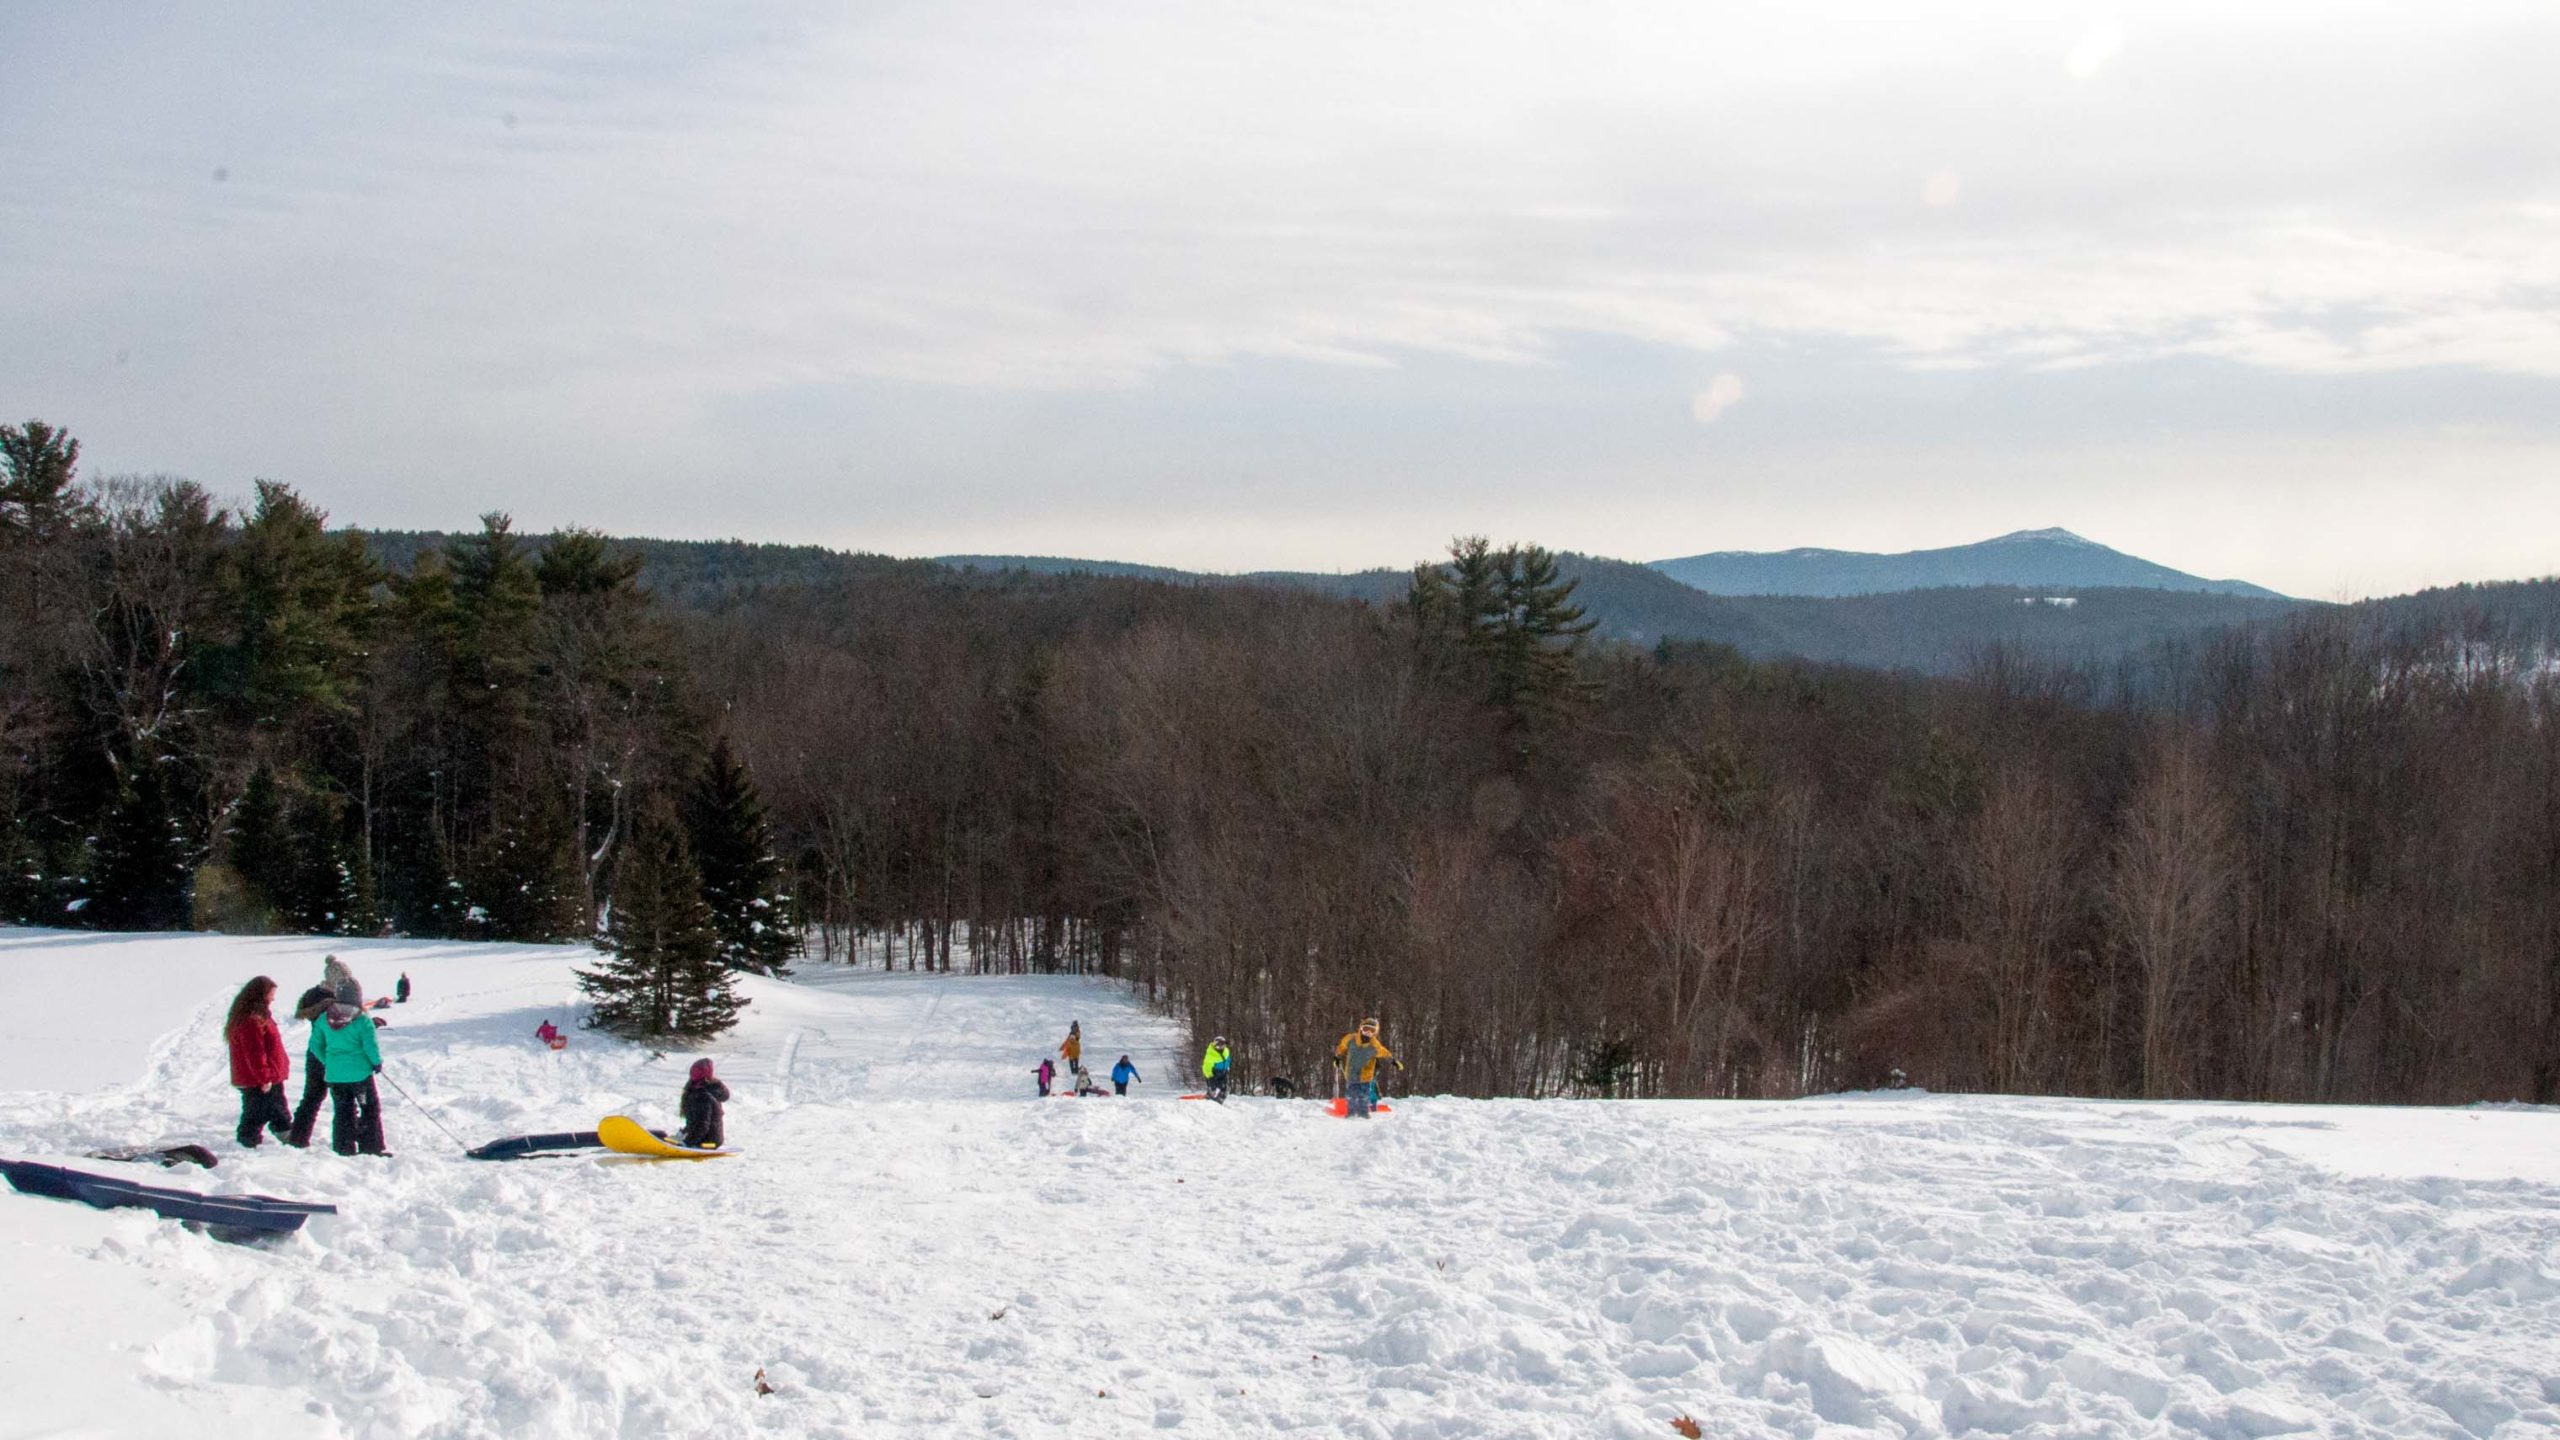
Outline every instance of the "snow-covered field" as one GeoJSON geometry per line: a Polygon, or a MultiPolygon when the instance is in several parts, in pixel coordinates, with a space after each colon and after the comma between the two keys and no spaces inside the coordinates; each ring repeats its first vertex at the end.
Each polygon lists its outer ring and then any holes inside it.
{"type": "Polygon", "coordinates": [[[239,981],[264,972],[294,995],[335,948],[374,991],[407,970],[419,991],[383,1034],[388,1074],[466,1140],[583,1127],[617,1109],[666,1124],[690,1054],[657,1055],[580,1032],[557,1054],[528,1038],[542,1018],[572,1019],[575,949],[0,932],[0,1156],[62,1159],[151,1181],[333,1200],[343,1211],[270,1248],[224,1246],[164,1220],[0,1193],[0,1436],[1006,1436],[1243,1435],[1665,1437],[1685,1414],[1710,1435],[2509,1435],[2560,1433],[2560,1114],[2515,1110],[2405,1112],[1904,1097],[1761,1104],[1407,1101],[1369,1125],[1334,1120],[1311,1102],[1179,1103],[1178,1030],[1103,983],[808,971],[798,983],[747,981],[748,1022],[711,1050],[734,1089],[727,1160],[468,1162],[405,1097],[385,1090],[395,1160],[234,1148],[219,1017],[239,981]],[[1148,1078],[1135,1100],[1032,1101],[1029,1069],[1077,1017],[1102,1065],[1128,1050],[1148,1078]],[[88,1148],[165,1139],[212,1143],[222,1167],[168,1174],[77,1159],[88,1148]]]}

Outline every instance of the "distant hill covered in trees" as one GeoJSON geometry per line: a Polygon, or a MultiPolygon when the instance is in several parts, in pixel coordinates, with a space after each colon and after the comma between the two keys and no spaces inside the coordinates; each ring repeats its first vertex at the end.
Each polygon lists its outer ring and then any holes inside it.
{"type": "MultiPolygon", "coordinates": [[[[2287,613],[2304,604],[2279,597],[2140,587],[2067,589],[1976,586],[1830,599],[1779,595],[1715,596],[1682,583],[1655,567],[1565,552],[1557,560],[1599,636],[1647,646],[1667,640],[1722,643],[1756,658],[1788,658],[1945,674],[1957,672],[1986,650],[2008,647],[2052,661],[2109,663],[2159,642],[2185,639],[2287,613]]],[[[976,573],[1135,578],[1175,584],[1285,587],[1385,606],[1402,597],[1412,572],[1386,569],[1340,573],[1277,571],[1222,575],[1056,557],[950,556],[935,562],[976,573]]],[[[681,594],[693,591],[692,562],[667,542],[645,542],[652,576],[663,574],[681,594]]],[[[800,565],[797,548],[776,554],[777,573],[793,573],[800,565]]],[[[726,557],[733,546],[712,547],[726,557]]]]}

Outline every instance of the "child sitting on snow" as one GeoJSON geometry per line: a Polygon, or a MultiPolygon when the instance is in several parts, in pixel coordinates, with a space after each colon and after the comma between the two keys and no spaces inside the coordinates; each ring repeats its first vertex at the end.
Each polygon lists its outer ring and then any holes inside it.
{"type": "Polygon", "coordinates": [[[705,1058],[693,1062],[680,1102],[680,1111],[684,1124],[680,1143],[688,1147],[718,1149],[725,1144],[723,1104],[731,1097],[728,1088],[715,1077],[713,1062],[705,1058]]]}
{"type": "Polygon", "coordinates": [[[1095,1081],[1087,1067],[1079,1063],[1074,1068],[1074,1094],[1080,1097],[1100,1095],[1104,1093],[1100,1085],[1095,1081]]]}

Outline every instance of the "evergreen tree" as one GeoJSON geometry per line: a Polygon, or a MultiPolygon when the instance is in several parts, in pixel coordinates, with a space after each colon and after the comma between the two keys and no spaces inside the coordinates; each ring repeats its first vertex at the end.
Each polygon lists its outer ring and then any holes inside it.
{"type": "Polygon", "coordinates": [[[51,540],[86,509],[81,492],[74,488],[80,444],[67,433],[37,419],[16,426],[0,426],[0,539],[22,537],[37,541],[51,540]]]}
{"type": "Polygon", "coordinates": [[[428,938],[459,938],[470,934],[468,894],[441,839],[430,832],[406,847],[392,851],[387,868],[390,919],[402,933],[428,938]]]}
{"type": "Polygon", "coordinates": [[[363,934],[357,913],[356,877],[343,836],[342,808],[328,796],[314,794],[294,809],[289,861],[291,874],[283,917],[299,932],[309,934],[363,934]]]}
{"type": "Polygon", "coordinates": [[[523,686],[532,669],[531,636],[540,601],[540,581],[532,558],[504,512],[484,515],[480,533],[456,537],[445,548],[445,568],[448,572],[458,690],[467,704],[499,706],[511,713],[520,712],[527,700],[523,686]]]}
{"type": "Polygon", "coordinates": [[[123,766],[122,784],[100,830],[93,858],[88,900],[80,916],[93,929],[170,930],[186,928],[191,918],[189,849],[162,764],[139,752],[123,766]]]}
{"type": "Polygon", "coordinates": [[[238,718],[252,724],[304,724],[352,715],[365,636],[370,626],[377,573],[357,534],[328,535],[324,515],[279,482],[260,480],[254,508],[241,529],[221,586],[233,638],[212,658],[217,690],[238,718]]]}
{"type": "Polygon", "coordinates": [[[338,933],[350,936],[379,936],[385,933],[387,924],[379,893],[374,866],[364,856],[361,850],[350,848],[347,860],[349,883],[346,907],[338,933]]]}
{"type": "Polygon", "coordinates": [[[295,853],[282,790],[271,768],[263,763],[252,775],[231,818],[226,846],[232,870],[240,876],[252,899],[267,911],[271,921],[282,922],[287,916],[293,900],[295,853]]]}
{"type": "Polygon", "coordinates": [[[618,836],[619,807],[665,695],[654,644],[659,632],[645,620],[649,597],[638,588],[639,557],[617,550],[596,532],[572,529],[550,539],[535,567],[542,595],[534,633],[533,693],[547,734],[545,748],[567,802],[578,868],[579,900],[590,930],[598,918],[598,899],[618,836]]]}
{"type": "Polygon", "coordinates": [[[597,945],[611,957],[593,971],[579,971],[580,985],[594,1001],[589,1025],[633,1037],[702,1037],[733,1027],[741,1002],[731,991],[730,971],[721,961],[718,936],[680,823],[662,803],[645,803],[616,865],[608,931],[597,945]]]}
{"type": "Polygon", "coordinates": [[[801,947],[767,815],[752,777],[725,735],[717,740],[686,797],[684,819],[724,964],[734,969],[780,975],[801,947]]]}
{"type": "Polygon", "coordinates": [[[1494,702],[1523,730],[1549,720],[1583,698],[1585,691],[1576,668],[1576,653],[1594,624],[1570,598],[1579,581],[1561,579],[1555,555],[1539,546],[1508,547],[1501,555],[1494,584],[1498,607],[1484,639],[1490,660],[1494,702]]]}
{"type": "Polygon", "coordinates": [[[567,825],[544,796],[525,797],[472,852],[463,886],[487,938],[534,942],[565,940],[584,933],[577,875],[567,825]]]}
{"type": "Polygon", "coordinates": [[[1425,657],[1454,675],[1503,716],[1516,740],[1522,741],[1571,709],[1587,692],[1576,665],[1580,645],[1595,625],[1570,598],[1579,581],[1562,579],[1556,556],[1538,546],[1510,546],[1496,551],[1483,537],[1463,537],[1452,543],[1446,565],[1417,567],[1405,602],[1425,657]]]}
{"type": "Polygon", "coordinates": [[[442,611],[419,616],[438,645],[442,688],[452,707],[447,766],[449,813],[441,823],[455,844],[479,835],[473,859],[465,865],[467,887],[511,938],[552,938],[572,931],[542,915],[530,926],[494,917],[524,908],[520,900],[488,890],[479,872],[492,862],[516,875],[548,867],[548,834],[531,850],[510,810],[532,805],[542,760],[533,685],[535,634],[540,598],[533,560],[505,514],[490,513],[478,534],[458,537],[445,546],[443,572],[403,597],[403,609],[439,605],[442,611]]]}
{"type": "Polygon", "coordinates": [[[642,564],[638,554],[617,550],[607,538],[595,531],[575,528],[559,533],[547,542],[534,566],[540,597],[547,599],[610,596],[638,598],[636,583],[642,564]]]}

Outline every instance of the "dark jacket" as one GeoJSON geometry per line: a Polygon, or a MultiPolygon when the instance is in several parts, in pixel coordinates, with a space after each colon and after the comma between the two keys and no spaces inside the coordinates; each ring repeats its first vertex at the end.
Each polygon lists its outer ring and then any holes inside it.
{"type": "Polygon", "coordinates": [[[297,1000],[293,1014],[295,1019],[301,1021],[317,1020],[334,998],[332,989],[327,983],[311,986],[297,1000]]]}
{"type": "Polygon", "coordinates": [[[295,1003],[294,1019],[311,1023],[311,1030],[306,1043],[306,1068],[308,1073],[326,1082],[319,1059],[322,1050],[320,1032],[323,1027],[322,1016],[334,998],[332,988],[324,982],[307,989],[295,1003]]]}
{"type": "Polygon", "coordinates": [[[726,1144],[722,1106],[730,1099],[730,1090],[717,1078],[706,1081],[688,1081],[681,1095],[680,1112],[684,1125],[681,1144],[697,1148],[718,1148],[726,1144]]]}

